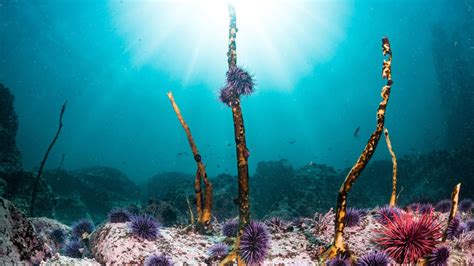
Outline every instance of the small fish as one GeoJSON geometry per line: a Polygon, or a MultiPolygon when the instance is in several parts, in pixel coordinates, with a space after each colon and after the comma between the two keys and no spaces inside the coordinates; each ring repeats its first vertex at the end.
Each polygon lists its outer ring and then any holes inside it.
{"type": "Polygon", "coordinates": [[[227,147],[231,146],[230,142],[229,144],[228,142],[227,147]]]}
{"type": "Polygon", "coordinates": [[[358,126],[355,130],[353,136],[357,138],[359,136],[360,130],[360,126],[358,126]]]}
{"type": "Polygon", "coordinates": [[[297,141],[293,140],[290,140],[289,143],[290,145],[295,143],[297,141]]]}
{"type": "Polygon", "coordinates": [[[217,168],[220,168],[220,166],[221,165],[217,164],[217,168]]]}

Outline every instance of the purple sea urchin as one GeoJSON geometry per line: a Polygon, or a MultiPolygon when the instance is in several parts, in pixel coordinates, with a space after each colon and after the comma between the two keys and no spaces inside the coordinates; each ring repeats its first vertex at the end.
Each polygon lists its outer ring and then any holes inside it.
{"type": "Polygon", "coordinates": [[[232,102],[236,96],[232,91],[230,87],[226,86],[220,90],[219,99],[221,102],[229,106],[230,106],[232,102]]]}
{"type": "Polygon", "coordinates": [[[471,219],[467,221],[466,224],[466,230],[469,231],[474,231],[474,219],[471,219]]]}
{"type": "Polygon", "coordinates": [[[254,90],[254,82],[252,76],[246,71],[239,67],[234,66],[229,69],[226,74],[227,80],[227,87],[231,89],[235,94],[239,96],[242,95],[250,95],[254,90]]]}
{"type": "Polygon", "coordinates": [[[133,235],[134,235],[140,238],[152,241],[157,239],[159,235],[160,224],[152,217],[148,215],[135,215],[130,218],[130,223],[129,227],[131,230],[133,235]]]}
{"type": "Polygon", "coordinates": [[[354,208],[348,208],[344,217],[344,224],[348,227],[352,227],[357,226],[360,222],[361,218],[361,214],[360,211],[354,208]]]}
{"type": "Polygon", "coordinates": [[[349,266],[351,265],[350,260],[345,257],[347,256],[343,256],[339,255],[334,258],[327,261],[326,265],[329,266],[349,266]]]}
{"type": "Polygon", "coordinates": [[[108,219],[110,223],[124,223],[130,221],[131,213],[125,209],[119,208],[118,209],[114,209],[111,211],[110,211],[108,215],[108,219]]]}
{"type": "Polygon", "coordinates": [[[444,266],[448,265],[448,260],[450,255],[450,251],[448,247],[443,246],[436,249],[430,254],[426,256],[427,264],[429,266],[444,266]]]}
{"type": "Polygon", "coordinates": [[[391,207],[387,205],[380,208],[379,208],[374,216],[376,220],[380,223],[385,224],[387,223],[387,220],[392,220],[396,217],[394,216],[399,216],[402,212],[400,208],[396,207],[391,207]]]}
{"type": "Polygon", "coordinates": [[[87,238],[89,234],[91,234],[94,229],[94,225],[92,221],[88,219],[83,219],[75,222],[72,226],[72,232],[73,236],[80,239],[87,238]]]}
{"type": "Polygon", "coordinates": [[[225,257],[228,253],[230,248],[229,247],[229,246],[223,243],[219,243],[212,245],[208,250],[208,252],[209,256],[213,259],[221,259],[225,257]]]}
{"type": "Polygon", "coordinates": [[[83,247],[81,243],[78,239],[72,239],[68,241],[67,241],[64,247],[63,248],[62,252],[65,256],[73,258],[81,258],[83,253],[83,247]]]}
{"type": "Polygon", "coordinates": [[[268,251],[270,247],[270,235],[266,226],[262,222],[251,221],[245,228],[242,235],[240,240],[239,253],[242,258],[246,264],[259,264],[264,261],[268,251]]]}
{"type": "Polygon", "coordinates": [[[447,229],[446,232],[447,239],[451,239],[458,238],[461,234],[462,233],[467,230],[467,225],[463,222],[459,216],[457,216],[453,218],[449,224],[447,229]]]}
{"type": "Polygon", "coordinates": [[[470,212],[472,209],[474,205],[472,200],[470,199],[463,199],[459,204],[459,210],[462,212],[470,212]]]}
{"type": "Polygon", "coordinates": [[[152,254],[145,259],[144,264],[146,266],[172,266],[173,264],[171,258],[163,254],[158,255],[156,254],[152,254]]]}
{"type": "Polygon", "coordinates": [[[439,212],[445,213],[450,211],[451,207],[451,200],[446,199],[438,202],[435,206],[435,210],[439,212]]]}
{"type": "Polygon", "coordinates": [[[64,243],[66,236],[63,230],[58,228],[53,230],[52,230],[49,235],[49,236],[51,239],[56,245],[64,243]]]}
{"type": "Polygon", "coordinates": [[[235,219],[228,219],[222,226],[222,234],[227,237],[234,237],[237,235],[238,229],[238,221],[235,219]]]}
{"type": "Polygon", "coordinates": [[[390,261],[390,257],[384,252],[380,251],[375,251],[377,252],[371,252],[364,255],[357,259],[355,266],[385,266],[389,265],[390,261]]]}
{"type": "Polygon", "coordinates": [[[432,212],[435,210],[432,204],[426,203],[425,204],[421,204],[418,210],[421,214],[424,214],[432,212]]]}

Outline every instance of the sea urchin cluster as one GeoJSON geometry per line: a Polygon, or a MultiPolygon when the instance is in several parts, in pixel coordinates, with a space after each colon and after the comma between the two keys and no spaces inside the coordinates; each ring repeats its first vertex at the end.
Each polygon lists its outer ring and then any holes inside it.
{"type": "Polygon", "coordinates": [[[265,258],[270,247],[270,235],[266,226],[262,222],[251,221],[245,228],[241,237],[240,242],[239,250],[239,254],[245,263],[250,265],[259,264],[263,262],[265,258]]]}
{"type": "Polygon", "coordinates": [[[419,258],[421,258],[430,253],[434,250],[441,237],[441,225],[432,213],[423,214],[418,217],[414,217],[412,214],[404,213],[403,214],[394,216],[393,220],[388,220],[381,229],[377,230],[379,237],[375,241],[381,248],[384,251],[398,263],[416,263],[419,258]]]}
{"type": "Polygon", "coordinates": [[[130,223],[129,227],[131,230],[132,234],[140,238],[152,241],[157,239],[159,235],[160,224],[152,217],[148,215],[135,215],[130,218],[130,223]]]}

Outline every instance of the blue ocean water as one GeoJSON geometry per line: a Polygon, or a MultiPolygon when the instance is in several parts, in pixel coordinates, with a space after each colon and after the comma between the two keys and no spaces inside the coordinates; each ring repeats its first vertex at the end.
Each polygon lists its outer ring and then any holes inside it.
{"type": "MultiPolygon", "coordinates": [[[[36,168],[56,130],[58,113],[64,101],[68,101],[63,131],[47,163],[48,168],[57,167],[64,153],[64,167],[73,169],[94,165],[104,165],[119,169],[138,183],[159,172],[176,171],[194,173],[195,167],[186,138],[166,95],[171,90],[193,134],[210,176],[222,173],[236,174],[234,140],[231,110],[218,100],[218,92],[225,82],[228,23],[227,8],[219,1],[61,1],[25,1],[0,0],[0,81],[15,94],[15,106],[20,122],[17,143],[23,155],[23,166],[28,169],[36,168]]],[[[375,115],[384,82],[381,77],[381,37],[389,36],[393,51],[393,89],[387,112],[386,127],[391,131],[392,143],[398,155],[427,153],[433,150],[450,148],[446,113],[443,108],[443,91],[436,68],[436,29],[441,28],[451,36],[447,42],[469,48],[464,53],[472,55],[472,34],[455,34],[463,23],[472,19],[472,8],[467,1],[372,1],[340,1],[268,1],[258,4],[236,3],[238,33],[237,38],[238,65],[242,65],[253,74],[257,84],[256,93],[242,99],[250,158],[250,173],[254,172],[258,161],[287,159],[296,167],[312,162],[328,164],[338,169],[352,166],[375,126],[375,115]]],[[[385,147],[377,150],[374,159],[390,159],[385,147]]]]}

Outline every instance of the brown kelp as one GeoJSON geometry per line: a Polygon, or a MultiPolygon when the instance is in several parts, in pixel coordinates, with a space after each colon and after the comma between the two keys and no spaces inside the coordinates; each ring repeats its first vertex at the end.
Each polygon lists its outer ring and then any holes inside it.
{"type": "Polygon", "coordinates": [[[392,164],[393,168],[392,173],[392,190],[390,199],[389,204],[390,207],[394,207],[396,205],[397,193],[397,159],[392,147],[388,129],[386,128],[385,127],[384,132],[385,138],[388,150],[392,158],[392,164]]]}
{"type": "Polygon", "coordinates": [[[236,148],[238,176],[238,197],[237,201],[239,206],[239,229],[233,251],[220,263],[225,264],[234,261],[236,258],[239,265],[243,263],[241,257],[237,254],[240,240],[245,228],[250,222],[249,182],[248,163],[249,151],[246,144],[245,131],[243,116],[241,108],[240,99],[240,95],[248,95],[252,93],[254,85],[251,75],[241,68],[237,67],[236,37],[237,31],[235,9],[230,4],[229,9],[230,22],[229,29],[228,64],[228,70],[226,74],[226,86],[220,92],[220,100],[231,108],[233,119],[236,148]]]}
{"type": "MultiPolygon", "coordinates": [[[[182,126],[185,131],[186,135],[197,165],[197,169],[195,177],[195,196],[196,200],[197,220],[198,229],[202,230],[206,230],[210,226],[212,215],[212,185],[208,178],[206,171],[205,166],[202,161],[202,158],[198,150],[193,138],[189,127],[182,116],[179,108],[175,101],[171,91],[166,94],[167,95],[178,118],[182,126]],[[205,187],[205,196],[203,197],[201,186],[203,180],[205,187]]],[[[191,217],[192,221],[195,219],[191,217]]]]}
{"type": "Polygon", "coordinates": [[[66,108],[67,100],[62,106],[60,113],[59,120],[59,124],[58,129],[45,154],[42,161],[41,162],[36,178],[35,178],[32,190],[32,196],[30,204],[29,214],[30,216],[34,216],[34,209],[37,191],[40,179],[42,175],[43,169],[44,167],[50,152],[52,149],[58,138],[60,133],[63,126],[63,116],[66,108]]]}
{"type": "Polygon", "coordinates": [[[447,238],[449,226],[450,224],[456,216],[458,207],[459,198],[459,194],[461,186],[461,182],[454,187],[451,198],[452,201],[450,213],[448,219],[447,226],[444,232],[442,237],[442,241],[445,242],[447,238]]]}
{"type": "Polygon", "coordinates": [[[381,95],[382,99],[379,105],[377,113],[377,125],[375,130],[370,137],[367,144],[355,164],[347,175],[338,192],[335,221],[335,230],[333,243],[322,256],[322,261],[324,261],[328,258],[332,258],[341,253],[345,252],[346,250],[343,239],[343,235],[345,226],[344,220],[346,215],[347,197],[351,189],[353,184],[360,175],[370,160],[374,153],[380,139],[384,127],[385,117],[385,113],[389,98],[393,82],[391,76],[392,53],[389,40],[386,36],[382,40],[382,51],[384,56],[388,55],[388,59],[383,61],[382,78],[387,79],[387,83],[382,89],[381,95]]]}

